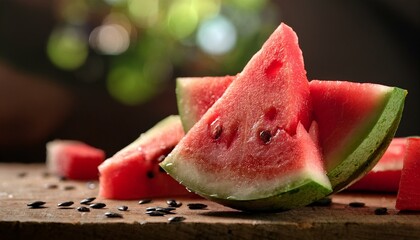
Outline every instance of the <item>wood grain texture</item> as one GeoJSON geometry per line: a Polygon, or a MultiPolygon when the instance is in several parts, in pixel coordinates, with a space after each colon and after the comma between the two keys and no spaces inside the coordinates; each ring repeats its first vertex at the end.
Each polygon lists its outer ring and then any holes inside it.
{"type": "Polygon", "coordinates": [[[201,199],[177,199],[184,204],[172,214],[160,217],[152,217],[145,214],[145,208],[152,206],[166,206],[166,199],[154,199],[151,203],[139,205],[137,200],[129,201],[119,201],[96,198],[95,202],[103,202],[108,205],[103,209],[93,209],[85,213],[78,212],[79,201],[87,197],[97,197],[97,182],[60,181],[57,177],[46,174],[46,167],[41,164],[0,164],[0,239],[145,239],[420,239],[420,213],[403,213],[395,210],[395,195],[378,195],[357,193],[341,193],[333,196],[333,205],[326,207],[307,207],[279,213],[247,213],[238,211],[201,199]],[[203,210],[190,210],[186,205],[192,202],[206,203],[208,207],[203,210]],[[46,201],[45,208],[29,209],[26,204],[36,200],[46,201]],[[110,219],[103,215],[108,211],[123,213],[123,218],[110,219]],[[74,205],[68,208],[61,209],[56,206],[59,202],[74,200],[74,205]],[[169,223],[168,218],[173,216],[185,216],[185,221],[177,223],[169,223]],[[379,207],[388,207],[388,215],[375,215],[374,210],[379,207]],[[355,201],[365,202],[367,206],[360,208],[352,208],[348,204],[355,201]],[[130,208],[125,212],[118,211],[117,206],[126,205],[130,208]],[[47,188],[47,184],[54,184],[58,187],[54,189],[47,188]],[[65,190],[65,186],[74,186],[72,190],[65,190]]]}

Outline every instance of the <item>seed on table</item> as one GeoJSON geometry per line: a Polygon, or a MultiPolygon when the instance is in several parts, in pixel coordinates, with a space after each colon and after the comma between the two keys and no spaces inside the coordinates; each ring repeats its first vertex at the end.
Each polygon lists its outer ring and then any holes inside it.
{"type": "Polygon", "coordinates": [[[164,216],[165,214],[164,212],[158,211],[154,210],[156,211],[147,211],[146,214],[148,214],[150,216],[164,216]]]}
{"type": "Polygon", "coordinates": [[[74,202],[72,201],[64,201],[66,202],[62,202],[57,205],[59,207],[68,207],[74,204],[74,202]]]}
{"type": "Polygon", "coordinates": [[[174,207],[178,208],[178,207],[182,206],[182,202],[177,202],[176,200],[172,199],[168,200],[167,201],[167,205],[170,207],[174,207]]]}
{"type": "Polygon", "coordinates": [[[174,216],[176,217],[172,217],[168,218],[168,221],[169,223],[180,222],[184,221],[186,218],[181,216],[174,216]]]}
{"type": "Polygon", "coordinates": [[[68,180],[67,177],[63,176],[59,176],[59,181],[67,181],[68,180]]]}
{"type": "Polygon", "coordinates": [[[360,208],[365,206],[365,203],[361,202],[351,202],[350,201],[349,206],[355,208],[360,208]]]}
{"type": "Polygon", "coordinates": [[[139,201],[138,204],[146,204],[151,202],[153,200],[149,199],[143,199],[139,201]]]}
{"type": "Polygon", "coordinates": [[[46,178],[50,176],[50,173],[48,172],[43,172],[42,175],[45,179],[46,178]]]}
{"type": "Polygon", "coordinates": [[[84,206],[81,206],[77,208],[77,211],[82,212],[90,212],[90,209],[84,206]]]}
{"type": "Polygon", "coordinates": [[[54,189],[58,188],[58,185],[56,184],[47,184],[46,183],[45,188],[50,189],[54,189]]]}
{"type": "Polygon", "coordinates": [[[159,211],[164,213],[167,214],[174,214],[172,211],[177,209],[173,207],[158,207],[154,210],[157,211],[159,211]]]}
{"type": "Polygon", "coordinates": [[[376,208],[374,212],[376,216],[377,215],[385,215],[389,212],[387,212],[387,208],[383,207],[379,207],[381,208],[376,208]]]}
{"type": "Polygon", "coordinates": [[[117,209],[120,211],[127,211],[128,210],[128,206],[119,206],[117,209]]]}
{"type": "Polygon", "coordinates": [[[63,190],[67,190],[65,191],[70,190],[76,189],[75,188],[75,186],[68,185],[70,186],[65,186],[64,185],[63,190]]]}
{"type": "Polygon", "coordinates": [[[45,204],[47,203],[43,201],[33,201],[35,202],[28,203],[27,206],[31,208],[39,208],[43,207],[44,203],[45,204]]]}
{"type": "Polygon", "coordinates": [[[27,172],[20,172],[19,174],[18,172],[18,177],[21,178],[23,178],[27,176],[27,172]]]}
{"type": "Polygon", "coordinates": [[[81,205],[82,204],[88,205],[89,204],[97,198],[95,197],[88,197],[90,198],[86,198],[80,201],[81,205]]]}
{"type": "Polygon", "coordinates": [[[113,212],[106,212],[104,215],[109,218],[122,218],[123,216],[121,214],[113,212]]]}
{"type": "Polygon", "coordinates": [[[100,209],[105,207],[107,205],[104,203],[92,203],[94,204],[90,204],[89,207],[95,209],[100,209]]]}
{"type": "Polygon", "coordinates": [[[190,208],[189,209],[195,210],[208,208],[207,207],[207,205],[206,204],[198,203],[190,203],[186,205],[190,208]]]}

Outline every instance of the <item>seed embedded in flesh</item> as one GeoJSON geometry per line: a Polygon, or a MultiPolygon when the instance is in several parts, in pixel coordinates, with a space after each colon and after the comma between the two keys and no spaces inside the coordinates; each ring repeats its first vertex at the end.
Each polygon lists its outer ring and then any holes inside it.
{"type": "Polygon", "coordinates": [[[222,134],[223,130],[222,124],[221,126],[219,119],[217,119],[211,123],[209,127],[211,128],[209,129],[211,137],[215,140],[221,139],[220,138],[222,134]]]}
{"type": "Polygon", "coordinates": [[[97,198],[95,197],[88,197],[90,198],[86,198],[80,201],[80,204],[83,204],[88,205],[89,204],[97,198]]]}
{"type": "Polygon", "coordinates": [[[168,222],[170,223],[181,222],[185,220],[187,218],[180,216],[174,216],[176,217],[172,217],[168,218],[168,222]]]}
{"type": "Polygon", "coordinates": [[[146,174],[149,179],[155,178],[154,177],[154,173],[151,171],[147,171],[147,173],[146,174]]]}
{"type": "Polygon", "coordinates": [[[128,206],[124,206],[126,205],[122,206],[119,206],[117,209],[120,211],[127,211],[128,210],[128,206]]]}
{"type": "Polygon", "coordinates": [[[92,203],[94,204],[90,204],[89,207],[95,209],[100,209],[106,207],[106,204],[104,203],[92,203]]]}
{"type": "Polygon", "coordinates": [[[143,199],[139,201],[138,204],[146,204],[151,202],[153,200],[149,199],[143,199]]]}
{"type": "Polygon", "coordinates": [[[374,212],[376,216],[377,215],[385,215],[389,212],[387,212],[387,208],[383,207],[379,207],[381,208],[376,208],[374,212]]]}
{"type": "Polygon", "coordinates": [[[39,208],[43,207],[44,204],[45,206],[46,202],[42,201],[33,201],[35,202],[28,203],[27,206],[31,208],[39,208]]]}
{"type": "Polygon", "coordinates": [[[192,210],[196,210],[203,209],[207,208],[207,205],[206,204],[198,203],[191,203],[187,204],[188,208],[192,210]]]}
{"type": "Polygon", "coordinates": [[[177,202],[176,200],[172,199],[168,200],[167,199],[167,204],[169,207],[173,207],[177,208],[181,206],[182,206],[182,202],[177,202]]]}
{"type": "Polygon", "coordinates": [[[262,140],[264,144],[268,144],[271,140],[272,135],[271,135],[270,131],[266,130],[262,130],[264,131],[261,131],[259,135],[261,140],[262,140]]]}
{"type": "Polygon", "coordinates": [[[104,215],[109,218],[122,218],[123,216],[123,215],[118,213],[112,212],[106,212],[104,215]]]}
{"type": "Polygon", "coordinates": [[[365,203],[361,202],[351,202],[350,201],[349,206],[355,208],[360,208],[365,206],[365,203]]]}
{"type": "Polygon", "coordinates": [[[79,206],[77,209],[77,211],[82,212],[90,212],[90,209],[84,206],[79,206]]]}
{"type": "Polygon", "coordinates": [[[64,201],[66,202],[62,202],[57,205],[59,207],[68,207],[74,204],[74,202],[72,201],[64,201]]]}

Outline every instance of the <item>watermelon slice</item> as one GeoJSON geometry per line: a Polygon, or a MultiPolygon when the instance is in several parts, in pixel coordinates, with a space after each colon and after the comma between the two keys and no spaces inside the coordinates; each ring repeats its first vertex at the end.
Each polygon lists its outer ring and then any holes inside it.
{"type": "MultiPolygon", "coordinates": [[[[406,91],[402,89],[375,84],[364,84],[340,81],[321,81],[315,80],[310,82],[310,92],[313,105],[315,118],[318,123],[320,131],[320,143],[323,149],[327,170],[335,193],[341,190],[370,170],[380,158],[395,133],[401,117],[406,91]]],[[[203,112],[210,107],[235,78],[228,77],[210,78],[177,78],[177,96],[180,115],[184,122],[185,131],[189,130],[201,117],[203,112]],[[207,90],[213,93],[211,99],[202,99],[209,97],[204,94],[196,94],[207,90]]]]}
{"type": "Polygon", "coordinates": [[[105,198],[112,199],[133,199],[159,197],[191,196],[192,194],[186,190],[184,186],[181,185],[163,171],[158,164],[174,147],[184,135],[181,122],[178,116],[169,116],[157,124],[145,133],[141,134],[139,138],[118,152],[99,166],[100,177],[99,186],[99,195],[105,198]]]}
{"type": "Polygon", "coordinates": [[[290,27],[282,23],[264,44],[262,48],[250,61],[225,92],[190,130],[161,165],[170,175],[193,191],[200,195],[233,208],[251,211],[271,211],[288,209],[306,205],[322,197],[331,192],[331,187],[323,167],[320,151],[307,131],[311,122],[311,116],[309,86],[304,68],[303,59],[296,35],[290,27]]]}
{"type": "Polygon", "coordinates": [[[401,210],[405,210],[420,211],[420,187],[419,189],[420,181],[420,137],[410,137],[407,141],[407,145],[406,154],[404,158],[400,184],[396,203],[396,209],[401,210]]]}
{"type": "Polygon", "coordinates": [[[394,138],[382,157],[372,170],[362,178],[350,186],[349,186],[348,190],[364,191],[387,192],[397,192],[398,190],[401,176],[401,172],[403,165],[403,161],[405,154],[407,138],[394,138]]]}
{"type": "Polygon", "coordinates": [[[91,146],[80,141],[66,140],[53,140],[46,144],[47,155],[46,159],[49,172],[65,178],[76,180],[93,180],[98,179],[98,171],[97,167],[105,160],[105,154],[103,150],[91,146]]]}

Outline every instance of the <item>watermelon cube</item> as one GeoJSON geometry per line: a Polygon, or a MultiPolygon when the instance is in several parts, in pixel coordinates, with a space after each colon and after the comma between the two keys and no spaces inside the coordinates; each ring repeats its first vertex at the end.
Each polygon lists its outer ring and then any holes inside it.
{"type": "Polygon", "coordinates": [[[396,209],[401,210],[409,210],[420,211],[420,147],[420,137],[410,137],[407,142],[406,155],[405,154],[399,189],[396,204],[396,209]]]}
{"type": "Polygon", "coordinates": [[[105,160],[105,152],[102,150],[79,141],[67,140],[53,140],[55,141],[48,142],[46,146],[47,152],[47,167],[50,172],[59,176],[75,180],[94,180],[99,178],[98,166],[105,160]]]}

